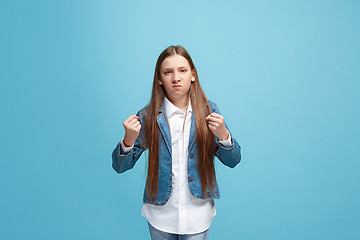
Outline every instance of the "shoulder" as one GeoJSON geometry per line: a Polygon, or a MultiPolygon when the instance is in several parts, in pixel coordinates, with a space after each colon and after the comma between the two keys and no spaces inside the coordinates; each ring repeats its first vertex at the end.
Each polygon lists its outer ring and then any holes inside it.
{"type": "Polygon", "coordinates": [[[137,112],[136,114],[140,119],[141,123],[142,121],[145,117],[147,114],[148,106],[146,106],[144,107],[137,112]]]}
{"type": "Polygon", "coordinates": [[[218,107],[217,107],[216,103],[208,99],[209,104],[212,112],[217,112],[218,111],[218,107]]]}

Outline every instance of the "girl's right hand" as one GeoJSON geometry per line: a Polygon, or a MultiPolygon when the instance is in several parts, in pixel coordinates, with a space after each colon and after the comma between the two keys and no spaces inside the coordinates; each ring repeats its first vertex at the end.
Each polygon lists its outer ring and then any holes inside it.
{"type": "Polygon", "coordinates": [[[123,124],[125,131],[125,136],[123,142],[126,148],[132,146],[135,142],[140,132],[141,126],[139,119],[138,121],[139,117],[136,115],[130,115],[123,123],[123,124]]]}

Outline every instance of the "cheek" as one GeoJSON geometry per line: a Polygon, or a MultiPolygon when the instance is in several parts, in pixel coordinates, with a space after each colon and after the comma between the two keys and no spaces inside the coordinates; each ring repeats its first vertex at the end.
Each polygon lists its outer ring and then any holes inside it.
{"type": "Polygon", "coordinates": [[[172,87],[172,86],[171,82],[165,80],[164,82],[163,80],[164,86],[164,87],[168,89],[172,87]]]}

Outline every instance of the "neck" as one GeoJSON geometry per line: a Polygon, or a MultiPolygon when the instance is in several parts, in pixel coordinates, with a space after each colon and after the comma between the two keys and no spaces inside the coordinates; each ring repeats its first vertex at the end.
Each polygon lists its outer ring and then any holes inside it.
{"type": "Polygon", "coordinates": [[[175,98],[175,99],[168,96],[167,97],[171,103],[172,103],[182,111],[184,112],[186,109],[188,102],[188,96],[184,96],[180,98],[175,98]]]}

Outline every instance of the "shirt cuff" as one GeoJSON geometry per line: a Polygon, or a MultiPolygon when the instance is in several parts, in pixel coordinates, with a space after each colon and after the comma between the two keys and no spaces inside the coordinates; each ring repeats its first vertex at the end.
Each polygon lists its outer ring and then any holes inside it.
{"type": "Polygon", "coordinates": [[[231,136],[230,132],[229,135],[228,139],[220,141],[219,139],[219,143],[225,147],[231,147],[232,145],[231,136]]]}
{"type": "Polygon", "coordinates": [[[134,143],[132,146],[128,147],[125,146],[123,142],[124,139],[122,139],[120,143],[120,145],[121,149],[124,154],[125,155],[133,149],[134,145],[134,143]]]}

